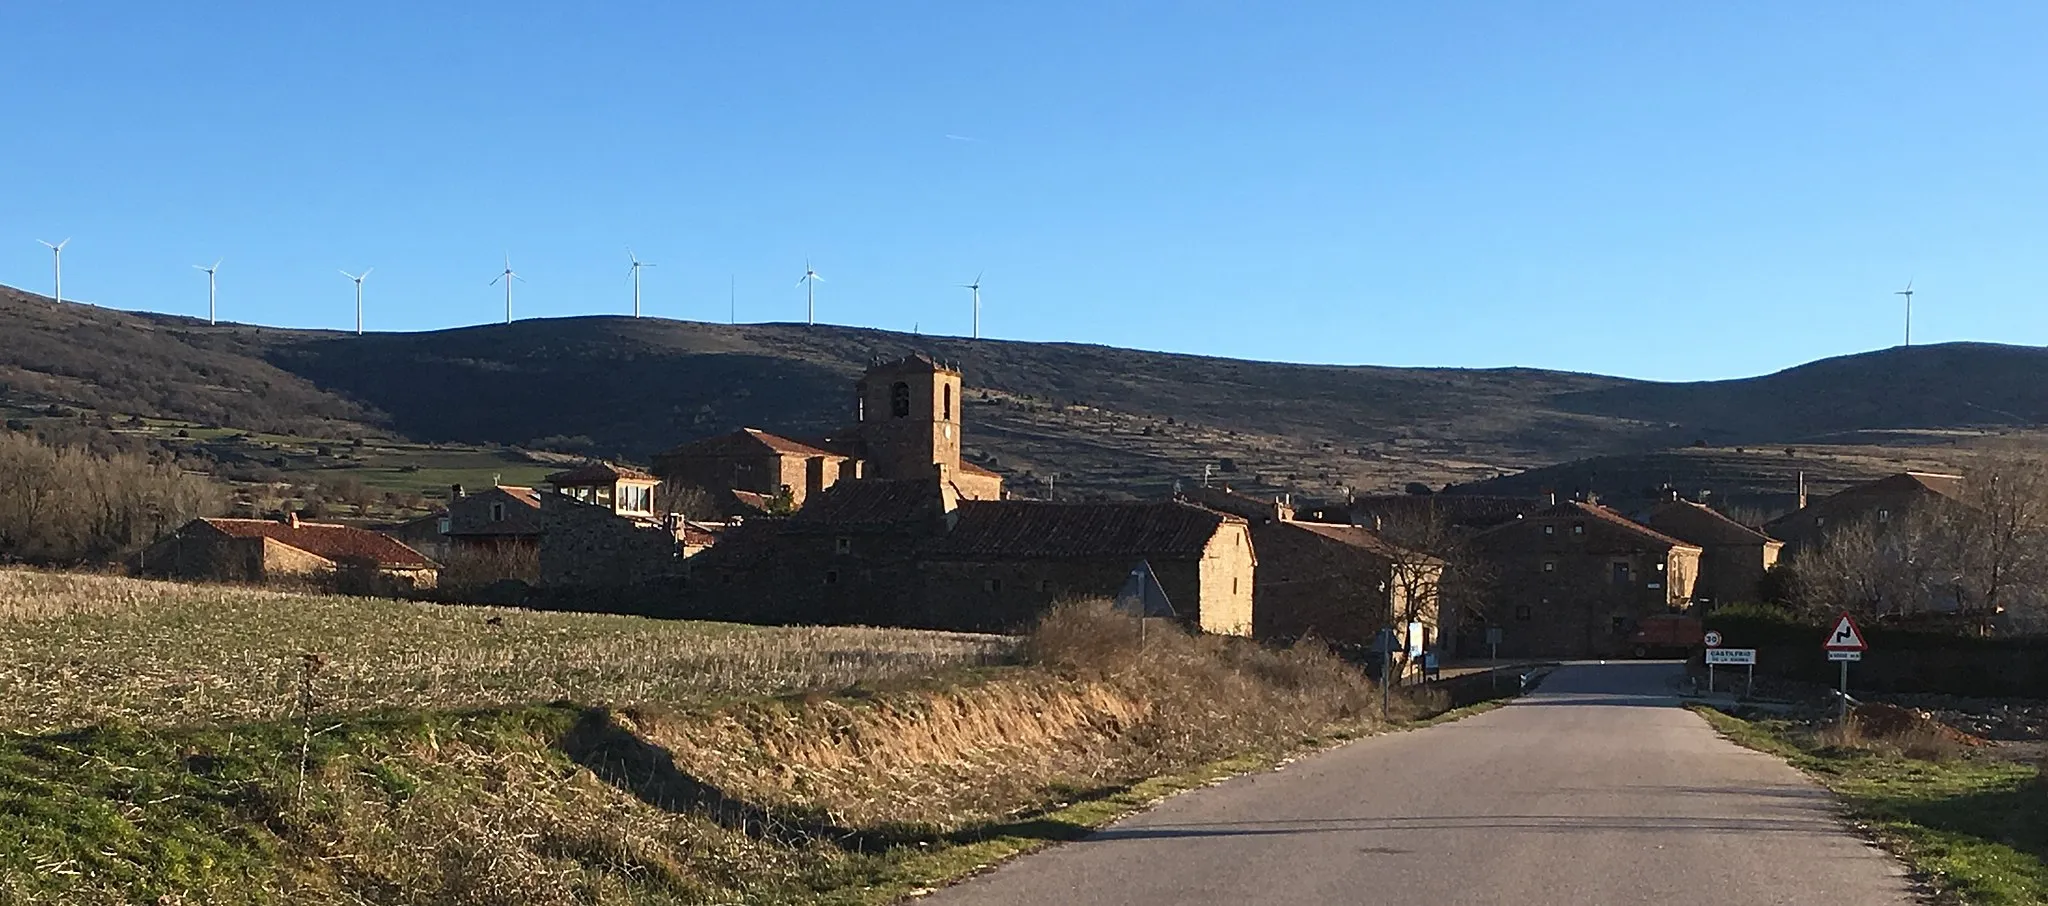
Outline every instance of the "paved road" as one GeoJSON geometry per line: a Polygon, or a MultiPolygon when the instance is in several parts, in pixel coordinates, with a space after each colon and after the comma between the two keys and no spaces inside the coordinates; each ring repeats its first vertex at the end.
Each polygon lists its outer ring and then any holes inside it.
{"type": "Polygon", "coordinates": [[[940,906],[1151,904],[1570,904],[1581,906],[1675,902],[1869,906],[1914,903],[1899,865],[1842,828],[1828,795],[1779,760],[1729,744],[1668,696],[1675,664],[1625,663],[1561,667],[1530,697],[1488,713],[1431,729],[1363,740],[1289,766],[1177,797],[1086,839],[1022,859],[929,898],[940,906]]]}

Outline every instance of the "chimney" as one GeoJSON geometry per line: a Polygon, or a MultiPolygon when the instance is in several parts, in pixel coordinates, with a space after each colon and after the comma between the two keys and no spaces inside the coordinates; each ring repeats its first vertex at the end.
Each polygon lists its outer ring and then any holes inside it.
{"type": "Polygon", "coordinates": [[[1803,470],[1800,470],[1797,474],[1797,508],[1802,510],[1806,508],[1808,504],[1808,497],[1803,470]]]}
{"type": "Polygon", "coordinates": [[[284,515],[282,521],[284,524],[294,529],[300,528],[301,523],[297,511],[287,510],[284,515]]]}
{"type": "Polygon", "coordinates": [[[450,497],[451,501],[464,499],[465,493],[463,486],[459,484],[453,484],[450,489],[450,497]]]}
{"type": "Polygon", "coordinates": [[[1375,514],[1373,517],[1373,532],[1378,533],[1383,531],[1383,518],[1379,515],[1375,514]]]}

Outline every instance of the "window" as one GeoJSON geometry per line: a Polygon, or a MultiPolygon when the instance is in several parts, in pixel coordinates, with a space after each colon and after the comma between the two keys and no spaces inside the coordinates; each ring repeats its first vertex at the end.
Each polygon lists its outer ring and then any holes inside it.
{"type": "Polygon", "coordinates": [[[846,555],[851,553],[851,539],[847,537],[840,537],[835,539],[835,553],[842,555],[846,555]]]}
{"type": "Polygon", "coordinates": [[[1573,523],[1572,533],[1575,535],[1581,536],[1585,534],[1585,523],[1581,522],[1573,523]]]}
{"type": "Polygon", "coordinates": [[[1888,509],[1880,509],[1877,513],[1878,521],[1881,523],[1888,523],[1889,521],[1890,514],[1888,509]]]}
{"type": "Polygon", "coordinates": [[[1631,579],[1631,570],[1629,564],[1625,562],[1617,562],[1612,564],[1612,582],[1621,586],[1629,583],[1631,579]]]}
{"type": "Polygon", "coordinates": [[[1557,565],[1556,561],[1544,561],[1542,565],[1542,571],[1546,573],[1554,573],[1557,565]]]}
{"type": "Polygon", "coordinates": [[[839,572],[836,570],[827,570],[824,575],[824,584],[829,586],[838,584],[839,580],[839,572]]]}
{"type": "Polygon", "coordinates": [[[899,418],[909,417],[910,413],[910,402],[911,398],[909,384],[900,381],[893,384],[891,390],[891,400],[892,416],[899,418]]]}
{"type": "Polygon", "coordinates": [[[999,593],[1002,589],[1002,584],[1000,579],[994,578],[984,579],[984,591],[992,593],[999,593]]]}
{"type": "Polygon", "coordinates": [[[1234,595],[1239,593],[1239,577],[1232,577],[1232,594],[1234,595]]]}
{"type": "Polygon", "coordinates": [[[1532,608],[1528,605],[1518,605],[1515,609],[1515,619],[1520,622],[1529,622],[1532,618],[1532,608]]]}
{"type": "Polygon", "coordinates": [[[1547,524],[1543,526],[1543,533],[1547,536],[1554,536],[1555,532],[1555,526],[1547,524]]]}
{"type": "Polygon", "coordinates": [[[1041,579],[1038,583],[1038,591],[1041,593],[1051,592],[1052,584],[1049,579],[1041,579]]]}
{"type": "Polygon", "coordinates": [[[945,385],[943,392],[943,402],[942,419],[950,421],[953,417],[953,388],[949,385],[945,385]]]}
{"type": "Polygon", "coordinates": [[[495,522],[501,522],[506,520],[504,503],[494,503],[489,506],[490,521],[495,522]]]}

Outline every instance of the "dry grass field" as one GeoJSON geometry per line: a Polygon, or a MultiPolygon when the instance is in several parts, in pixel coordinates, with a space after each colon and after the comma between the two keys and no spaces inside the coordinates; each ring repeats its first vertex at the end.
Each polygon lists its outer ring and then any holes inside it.
{"type": "MultiPolygon", "coordinates": [[[[0,569],[0,868],[0,903],[389,904],[885,904],[1012,854],[1072,838],[1159,795],[1263,764],[1320,741],[1379,730],[1377,693],[1362,673],[1314,644],[1288,650],[1157,627],[1140,651],[1131,621],[1098,602],[1064,606],[1025,639],[851,628],[772,628],[430,605],[0,569]],[[320,663],[304,686],[306,654],[320,663]]],[[[1397,718],[1440,711],[1428,697],[1399,697],[1397,718]]]]}
{"type": "Polygon", "coordinates": [[[765,627],[424,604],[10,569],[0,571],[0,727],[40,733],[116,719],[156,727],[278,719],[295,712],[306,653],[321,657],[315,685],[321,712],[349,712],[391,707],[466,708],[564,700],[591,703],[675,705],[719,698],[841,688],[1000,662],[1008,658],[1014,643],[1001,637],[841,627],[765,627]]]}

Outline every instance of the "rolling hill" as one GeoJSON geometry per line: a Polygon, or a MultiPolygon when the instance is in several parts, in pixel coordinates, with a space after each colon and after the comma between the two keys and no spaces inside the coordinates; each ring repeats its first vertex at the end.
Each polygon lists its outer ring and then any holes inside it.
{"type": "Polygon", "coordinates": [[[223,324],[77,305],[0,287],[0,403],[18,407],[62,403],[115,413],[315,437],[371,436],[490,445],[541,445],[639,459],[672,444],[745,425],[800,434],[827,431],[851,418],[850,381],[875,357],[921,351],[959,364],[968,379],[969,454],[1025,485],[1055,475],[1061,488],[1145,494],[1214,466],[1244,485],[1312,493],[1475,481],[1566,460],[1636,454],[1694,443],[1823,443],[1831,435],[1875,429],[2011,427],[2048,421],[2048,349],[1980,344],[1916,347],[1831,359],[1748,380],[1671,384],[1543,370],[1296,365],[1148,352],[1079,344],[976,341],[830,326],[717,324],[617,317],[543,319],[420,333],[356,335],[223,324]]]}

